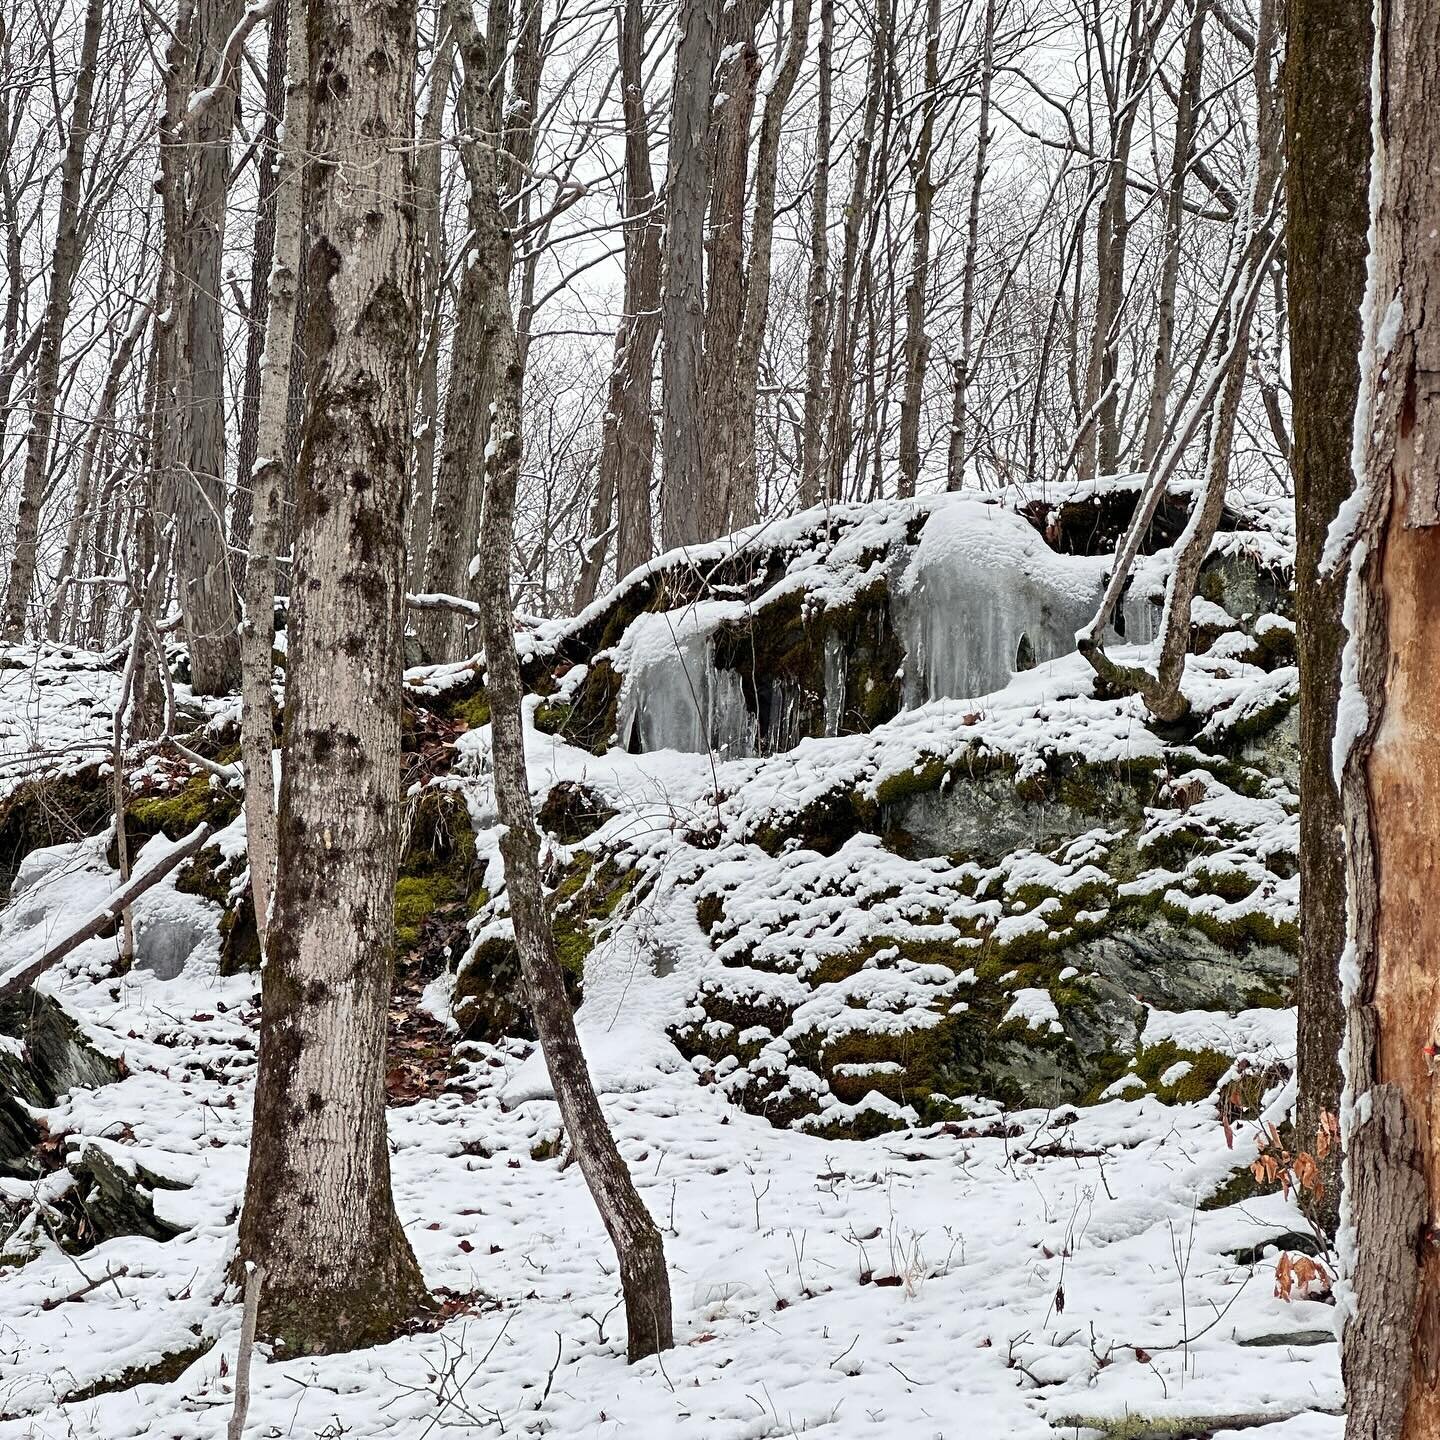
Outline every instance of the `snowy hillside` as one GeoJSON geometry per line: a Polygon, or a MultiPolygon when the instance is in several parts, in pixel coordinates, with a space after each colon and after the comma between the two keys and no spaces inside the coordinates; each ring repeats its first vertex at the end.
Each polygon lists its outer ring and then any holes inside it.
{"type": "MultiPolygon", "coordinates": [[[[390,1024],[390,1137],[398,1211],[442,1311],[433,1324],[381,1348],[325,1358],[257,1354],[247,1436],[861,1437],[1339,1437],[1341,1390],[1324,1258],[1295,1201],[1249,1171],[1293,1101],[1297,825],[1289,518],[1281,507],[1228,514],[1194,608],[1183,723],[1154,728],[1136,698],[1106,698],[1069,639],[1095,610],[1129,484],[1016,510],[958,496],[815,512],[649,565],[573,620],[526,623],[528,755],[558,947],[605,1110],[664,1240],[675,1291],[676,1349],[627,1367],[612,1252],[565,1144],[519,987],[494,812],[483,661],[407,672],[407,842],[396,899],[401,959],[390,1024]]],[[[204,854],[137,902],[137,965],[117,976],[114,938],[92,939],[0,1015],[0,1437],[219,1437],[229,1414],[241,1306],[227,1275],[245,1174],[258,1006],[239,807],[219,779],[159,752],[134,760],[127,821],[140,868],[203,817],[219,830],[204,854]]],[[[0,672],[2,975],[96,908],[113,888],[105,778],[117,671],[111,658],[55,649],[10,651],[0,672]]],[[[1151,536],[1109,651],[1135,659],[1152,636],[1174,525],[1151,536]]],[[[231,758],[233,705],[194,706],[182,682],[176,694],[197,749],[231,758]]]]}

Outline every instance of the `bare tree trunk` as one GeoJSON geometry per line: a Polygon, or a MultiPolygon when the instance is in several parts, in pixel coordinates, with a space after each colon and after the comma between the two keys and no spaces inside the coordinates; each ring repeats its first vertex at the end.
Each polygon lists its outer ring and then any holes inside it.
{"type": "Polygon", "coordinates": [[[1440,605],[1440,496],[1432,451],[1440,413],[1433,297],[1440,275],[1434,236],[1434,178],[1440,163],[1440,12],[1424,0],[1396,0],[1376,11],[1375,62],[1380,109],[1375,118],[1369,269],[1356,432],[1364,438],[1361,508],[1353,529],[1346,615],[1349,630],[1340,713],[1345,734],[1336,737],[1349,886],[1349,958],[1345,978],[1345,1226],[1354,1297],[1341,1335],[1347,1398],[1346,1440],[1423,1440],[1440,1433],[1440,1140],[1434,1127],[1440,913],[1434,894],[1440,855],[1440,713],[1434,636],[1440,605]]]}
{"type": "Polygon", "coordinates": [[[313,0],[308,15],[309,74],[320,78],[311,100],[309,378],[310,398],[298,485],[296,572],[291,601],[284,759],[273,920],[262,986],[261,1038],[249,1172],[238,1255],[264,1268],[259,1328],[293,1355],[360,1347],[388,1339],[426,1302],[424,1283],[393,1206],[385,1118],[385,1044],[394,955],[394,898],[403,802],[399,791],[405,504],[420,319],[412,166],[416,40],[413,8],[313,0]]]}
{"type": "Polygon", "coordinates": [[[812,5],[810,0],[793,0],[788,38],[784,58],[766,96],[757,151],[750,255],[746,278],[745,301],[736,366],[737,443],[734,464],[731,523],[738,527],[754,523],[758,510],[755,436],[758,402],[760,358],[769,312],[776,196],[780,149],[785,111],[794,90],[807,49],[812,5]]]}
{"type": "Polygon", "coordinates": [[[1210,0],[1192,0],[1176,108],[1170,181],[1164,229],[1164,254],[1157,309],[1156,336],[1146,427],[1141,452],[1142,466],[1150,466],[1162,446],[1169,399],[1174,381],[1174,340],[1186,178],[1192,162],[1204,58],[1204,27],[1210,0]]]}
{"type": "Polygon", "coordinates": [[[899,440],[899,495],[914,496],[921,460],[920,427],[924,385],[930,347],[925,325],[930,255],[930,235],[934,193],[932,170],[935,124],[939,90],[940,0],[928,0],[926,11],[925,68],[921,126],[913,162],[914,184],[911,273],[906,293],[906,328],[904,342],[904,381],[899,440]]]}
{"type": "Polygon", "coordinates": [[[575,598],[577,611],[594,599],[604,564],[612,512],[615,518],[617,580],[648,560],[653,551],[652,500],[655,428],[652,411],[654,354],[660,326],[661,244],[662,230],[650,161],[649,138],[643,89],[644,13],[642,0],[626,0],[620,23],[619,40],[622,99],[625,121],[626,268],[624,312],[619,330],[603,429],[596,498],[589,525],[590,548],[580,569],[575,598]]]}
{"type": "Polygon", "coordinates": [[[247,555],[255,505],[250,485],[259,451],[259,416],[271,282],[275,253],[277,190],[280,182],[279,131],[285,100],[290,0],[275,0],[270,16],[264,95],[264,111],[257,158],[259,180],[250,277],[245,366],[236,455],[236,487],[230,518],[230,544],[237,587],[244,593],[247,555]]]}
{"type": "Polygon", "coordinates": [[[886,56],[891,43],[892,0],[877,0],[876,26],[871,45],[860,134],[855,145],[851,189],[846,208],[840,275],[833,310],[828,386],[828,410],[823,471],[825,498],[833,502],[842,498],[842,481],[848,459],[851,393],[853,378],[853,340],[852,311],[869,187],[876,126],[884,83],[886,56]]]}
{"type": "Polygon", "coordinates": [[[183,113],[167,115],[161,141],[172,152],[165,183],[178,186],[176,213],[180,227],[173,244],[176,283],[171,382],[175,418],[164,507],[174,520],[176,583],[190,651],[193,686],[198,694],[224,694],[234,689],[239,679],[239,647],[235,598],[226,545],[225,359],[222,296],[225,217],[229,178],[229,139],[235,116],[235,58],[225,52],[242,14],[238,0],[193,0],[181,0],[182,18],[172,52],[179,67],[183,113]]]}
{"type": "Polygon", "coordinates": [[[1123,56],[1107,55],[1098,8],[1090,30],[1103,68],[1111,71],[1107,86],[1111,101],[1106,140],[1107,181],[1101,200],[1095,233],[1096,301],[1084,382],[1081,428],[1077,447],[1078,473],[1082,479],[1115,472],[1119,461],[1118,400],[1120,321],[1125,302],[1126,266],[1130,220],[1127,201],[1134,130],[1144,92],[1153,78],[1156,41],[1175,0],[1130,0],[1123,56]]]}
{"type": "Polygon", "coordinates": [[[68,138],[61,173],[61,187],[50,270],[50,282],[31,400],[31,416],[16,524],[15,545],[0,625],[0,636],[7,640],[23,639],[36,568],[39,523],[54,424],[64,330],[70,308],[73,285],[80,258],[80,193],[83,180],[104,8],[100,0],[88,0],[68,138]]]}
{"type": "MultiPolygon", "coordinates": [[[[670,1294],[661,1235],[636,1190],[600,1107],[578,1038],[558,959],[539,869],[539,844],[530,801],[524,749],[521,678],[515,646],[509,570],[514,541],[514,502],[521,457],[521,396],[523,372],[508,308],[509,240],[500,212],[493,152],[475,146],[466,156],[473,192],[488,204],[477,213],[474,268],[497,297],[493,309],[501,317],[494,336],[497,388],[494,438],[486,453],[479,601],[492,720],[493,769],[507,891],[525,988],[566,1133],[617,1253],[626,1312],[629,1358],[634,1361],[673,1344],[670,1294]]],[[[464,0],[450,4],[468,89],[479,88],[487,73],[486,48],[464,0]]]]}
{"type": "Polygon", "coordinates": [[[807,286],[808,323],[806,349],[806,379],[802,431],[800,502],[803,508],[818,503],[824,473],[825,387],[825,357],[831,317],[829,271],[828,202],[833,92],[834,0],[820,0],[821,29],[818,60],[818,93],[814,171],[812,184],[810,256],[807,286]]]}
{"type": "Polygon", "coordinates": [[[997,0],[986,0],[982,47],[979,104],[975,158],[967,216],[966,242],[962,282],[960,353],[953,366],[951,427],[947,463],[947,491],[961,490],[968,456],[968,395],[974,358],[975,281],[978,261],[981,200],[987,171],[991,131],[991,101],[994,71],[994,37],[997,14],[997,0]]]}
{"type": "Polygon", "coordinates": [[[665,549],[696,543],[702,536],[704,357],[704,237],[707,200],[707,146],[717,39],[716,7],[708,0],[681,0],[679,15],[681,35],[675,58],[671,127],[667,169],[662,312],[662,439],[661,530],[665,549]]]}
{"type": "Polygon", "coordinates": [[[1251,203],[1232,282],[1233,294],[1224,335],[1226,340],[1218,405],[1212,417],[1205,486],[1176,545],[1161,619],[1160,651],[1156,669],[1118,665],[1103,652],[1101,637],[1134,554],[1133,542],[1145,524],[1144,509],[1138,505],[1122,560],[1119,556],[1099,614],[1079,639],[1079,648],[1103,680],[1114,688],[1139,694],[1153,715],[1166,722],[1183,717],[1189,706],[1180,689],[1190,634],[1191,609],[1199,574],[1222,515],[1229,479],[1233,437],[1246,375],[1247,339],[1259,291],[1278,247],[1274,212],[1281,167],[1281,126],[1273,68],[1277,41],[1276,0],[1260,0],[1253,69],[1257,111],[1255,156],[1251,203]]]}
{"type": "Polygon", "coordinates": [[[701,426],[704,468],[700,510],[701,539],[710,539],[730,531],[741,415],[737,381],[737,361],[745,302],[745,218],[750,132],[760,68],[754,33],[760,16],[757,0],[737,0],[723,8],[721,59],[715,75],[711,149],[709,271],[705,299],[701,426]]]}
{"type": "Polygon", "coordinates": [[[64,545],[54,581],[54,594],[46,619],[46,635],[57,642],[61,637],[68,594],[86,523],[94,519],[91,513],[92,476],[101,439],[112,425],[119,388],[137,345],[149,324],[152,313],[147,305],[142,305],[111,358],[94,417],[86,432],[76,476],[74,497],[64,545]]]}
{"type": "MultiPolygon", "coordinates": [[[[1297,558],[1295,579],[1300,690],[1300,955],[1296,986],[1298,1008],[1296,1129],[1300,1144],[1309,1149],[1326,1113],[1338,1115],[1342,1081],[1339,1059],[1344,1024],[1339,975],[1345,936],[1346,889],[1343,851],[1334,841],[1342,822],[1331,757],[1339,694],[1343,643],[1343,575],[1320,564],[1329,525],[1353,486],[1353,414],[1359,389],[1360,307],[1364,292],[1369,221],[1370,61],[1375,44],[1369,0],[1338,4],[1290,0],[1285,73],[1287,149],[1287,245],[1294,441],[1291,456],[1296,505],[1297,558]]],[[[1338,1218],[1338,1153],[1321,1160],[1326,1195],[1315,1208],[1320,1222],[1332,1230],[1338,1218]]]]}
{"type": "Polygon", "coordinates": [[[442,215],[442,125],[451,87],[454,35],[442,19],[436,19],[441,30],[432,64],[429,95],[420,128],[416,192],[421,224],[422,299],[427,313],[424,343],[419,362],[418,403],[413,456],[412,505],[409,524],[408,567],[411,588],[422,588],[429,549],[439,407],[438,377],[445,261],[442,215]]]}
{"type": "Polygon", "coordinates": [[[267,955],[278,844],[273,758],[274,743],[273,700],[276,570],[284,495],[283,453],[293,358],[298,276],[303,239],[304,146],[309,127],[307,19],[302,14],[288,28],[284,100],[284,139],[276,156],[276,191],[271,242],[273,267],[268,283],[269,296],[256,428],[257,459],[248,487],[254,499],[250,555],[244,578],[245,611],[241,627],[242,755],[245,767],[244,807],[251,891],[261,952],[267,955]]]}

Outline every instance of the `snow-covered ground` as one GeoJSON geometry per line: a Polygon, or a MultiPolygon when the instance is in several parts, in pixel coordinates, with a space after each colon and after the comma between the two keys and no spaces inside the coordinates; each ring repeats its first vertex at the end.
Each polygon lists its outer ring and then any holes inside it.
{"type": "MultiPolygon", "coordinates": [[[[1212,1212],[1197,1206],[1254,1148],[1248,1127],[1230,1151],[1212,1106],[1117,1100],[1078,1111],[1018,1113],[856,1142],[811,1138],[743,1114],[699,1080],[662,1040],[590,1015],[584,1031],[611,1122],[665,1239],[675,1295],[677,1347],[661,1359],[626,1365],[614,1262],[577,1168],[544,1154],[559,1125],[529,1046],[475,1047],[455,1092],[391,1112],[395,1186],[400,1212],[430,1283],[477,1295],[472,1312],[378,1350],[321,1359],[257,1358],[249,1436],[420,1436],[435,1433],[665,1437],[1072,1436],[1096,1418],[1296,1415],[1261,1432],[1278,1440],[1325,1440],[1340,1434],[1338,1368],[1328,1305],[1274,1297],[1274,1252],[1251,1253],[1303,1222],[1278,1195],[1212,1212]]],[[[121,981],[103,980],[114,942],[91,941],[49,982],[103,1050],[125,1059],[128,1077],[96,1092],[77,1092],[48,1116],[50,1126],[184,1185],[154,1191],[156,1213],[185,1229],[175,1240],[114,1239],[73,1260],[51,1246],[0,1282],[0,1440],[223,1434],[241,1315],[222,1283],[245,1173],[255,1023],[253,980],[216,976],[213,941],[203,940],[173,980],[139,970],[121,981]],[[63,1403],[106,1377],[203,1346],[173,1381],[63,1403]],[[119,1277],[72,1302],[62,1298],[110,1272],[119,1277]]],[[[112,882],[93,844],[49,855],[5,917],[4,960],[82,912],[112,882]]],[[[139,925],[202,923],[212,906],[164,887],[140,902],[139,925]]],[[[1284,1043],[1285,1016],[1274,1011],[1262,1044],[1284,1043]]]]}
{"type": "MultiPolygon", "coordinates": [[[[316,1359],[257,1353],[247,1437],[408,1438],[443,1434],[768,1440],[772,1437],[1228,1437],[1339,1440],[1342,1397],[1329,1303],[1275,1290],[1278,1250],[1309,1230],[1293,1201],[1272,1193],[1219,1208],[1206,1201],[1255,1158],[1259,1121],[1223,1125],[1213,1098],[1166,1105],[1136,1073],[1122,1075],[1096,1104],[1021,1111],[958,1095],[939,1124],[874,1093],[847,1107],[796,1061],[791,1042],[824,1027],[927,1025],[967,1004],[966,946],[1001,955],[1011,938],[1097,936],[1129,895],[1154,892],[1184,921],[1294,929],[1295,799],[1288,785],[1192,747],[1187,758],[1148,729],[1138,702],[1097,699],[1082,660],[1042,661],[991,696],[931,699],[864,733],[804,739],[780,755],[592,752],[532,728],[527,749],[537,803],[560,781],[583,787],[613,813],[575,843],[546,840],[551,875],[606,861],[634,876],[632,893],[593,935],[578,1023],[612,1126],[667,1243],[677,1346],[662,1357],[627,1366],[615,1261],[577,1168],[565,1162],[541,1056],[524,1040],[459,1044],[448,1084],[389,1112],[396,1204],[429,1283],[450,1298],[446,1323],[374,1350],[316,1359]],[[1106,874],[1106,831],[1016,845],[981,865],[944,851],[903,856],[863,829],[824,851],[787,837],[786,825],[839,790],[873,805],[895,778],[937,767],[956,776],[983,756],[1003,758],[1004,784],[1039,783],[1062,760],[1163,789],[1168,766],[1183,759],[1184,802],[1147,802],[1132,813],[1128,881],[1106,874]],[[782,999],[787,1029],[749,1041],[757,1056],[686,1060],[672,1041],[705,983],[727,980],[782,999]],[[738,1105],[768,1069],[817,1096],[816,1111],[786,1129],[738,1105]],[[814,980],[824,960],[917,937],[951,945],[955,965],[916,964],[885,948],[835,982],[814,980]],[[898,1128],[866,1141],[806,1132],[869,1106],[898,1128]],[[702,898],[719,907],[708,931],[697,918],[702,898]]],[[[22,1217],[0,1256],[0,1440],[220,1437],[230,1416],[241,1309],[226,1278],[245,1178],[258,1016],[255,976],[220,976],[219,906],[176,889],[174,874],[136,904],[141,962],[115,979],[113,938],[88,941],[42,981],[123,1076],[37,1113],[61,1150],[42,1179],[0,1179],[0,1209],[22,1217]],[[151,1200],[171,1239],[116,1238],[72,1256],[53,1243],[44,1218],[89,1153],[155,1180],[151,1200]]],[[[96,657],[13,654],[0,679],[0,795],[26,773],[105,759],[117,676],[96,657]]],[[[87,916],[116,884],[102,836],[30,852],[0,918],[0,975],[87,916]]],[[[1135,1045],[1213,1053],[1277,1077],[1294,1054],[1293,1010],[1166,1010],[1133,997],[1135,1045]]],[[[1186,694],[1207,722],[1196,744],[1291,703],[1295,670],[1249,663],[1239,632],[1189,665],[1186,694]]],[[[846,599],[867,583],[912,511],[875,506],[815,560],[799,558],[776,584],[846,599]]],[[[465,795],[489,899],[472,922],[471,946],[507,931],[484,725],[459,736],[445,783],[465,795]]],[[[1069,1017],[1055,997],[1089,978],[1057,960],[1001,974],[997,1023],[1045,1042],[1069,1017]]],[[[684,649],[672,618],[642,614],[610,655],[627,684],[684,649]]],[[[538,654],[602,613],[527,626],[522,648],[538,654]]],[[[473,676],[466,666],[410,674],[419,696],[473,676]]],[[[844,1079],[883,1085],[891,1063],[836,1065],[844,1079]]],[[[1100,567],[1048,558],[1058,589],[1100,567]]],[[[441,976],[424,999],[447,1022],[453,976],[441,976]]],[[[964,688],[932,655],[925,693],[964,688]]],[[[1292,1091],[1278,1083],[1260,1119],[1283,1117],[1292,1091]]],[[[242,855],[242,821],[211,842],[242,855]]],[[[1179,1058],[1157,1080],[1172,1093],[1190,1063],[1179,1058]]],[[[563,677],[560,701],[585,679],[579,663],[563,677]]]]}

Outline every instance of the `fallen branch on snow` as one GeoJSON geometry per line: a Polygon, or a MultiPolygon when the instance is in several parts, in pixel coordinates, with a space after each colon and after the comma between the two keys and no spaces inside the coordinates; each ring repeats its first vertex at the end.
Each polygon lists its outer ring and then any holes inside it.
{"type": "Polygon", "coordinates": [[[22,964],[0,977],[0,1000],[27,988],[46,971],[86,941],[98,935],[138,898],[199,850],[212,833],[210,826],[203,822],[147,868],[133,875],[110,895],[104,904],[79,926],[32,961],[22,964]]]}

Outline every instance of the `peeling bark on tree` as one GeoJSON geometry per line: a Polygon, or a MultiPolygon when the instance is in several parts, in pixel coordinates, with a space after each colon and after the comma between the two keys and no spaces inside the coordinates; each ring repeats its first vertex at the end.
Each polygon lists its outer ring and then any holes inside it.
{"type": "Polygon", "coordinates": [[[262,996],[259,1072],[239,1258],[264,1267],[259,1328],[291,1354],[349,1349],[388,1340],[426,1301],[424,1283],[393,1206],[385,1117],[385,1045],[394,956],[394,898],[403,804],[399,791],[405,499],[419,321],[418,270],[412,188],[415,23],[413,10],[314,0],[308,11],[310,62],[310,304],[307,317],[308,409],[300,469],[276,892],[262,996]]]}
{"type": "Polygon", "coordinates": [[[1440,1116],[1437,1112],[1436,1044],[1440,1041],[1440,911],[1434,893],[1440,858],[1440,488],[1436,449],[1440,428],[1440,336],[1433,321],[1440,298],[1440,270],[1434,238],[1437,169],[1440,157],[1440,12],[1427,0],[1395,0],[1379,10],[1374,59],[1381,106],[1374,125],[1376,188],[1371,216],[1370,287],[1367,293],[1358,432],[1365,437],[1362,510],[1352,535],[1344,719],[1364,719],[1342,757],[1341,794],[1349,888],[1349,960],[1345,977],[1344,1236],[1352,1260],[1353,1310],[1341,1337],[1349,1440],[1427,1440],[1440,1433],[1440,1116]]]}

